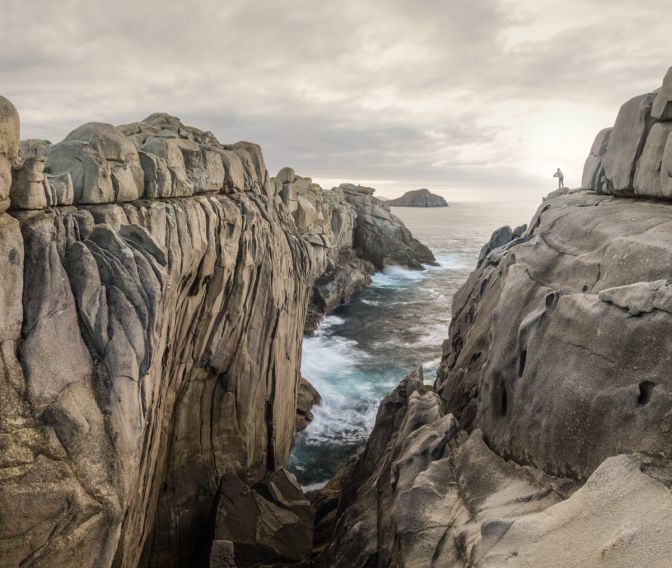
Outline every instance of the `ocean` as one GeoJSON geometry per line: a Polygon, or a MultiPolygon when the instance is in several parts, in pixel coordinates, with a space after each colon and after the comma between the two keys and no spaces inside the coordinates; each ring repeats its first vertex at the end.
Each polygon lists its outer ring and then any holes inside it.
{"type": "Polygon", "coordinates": [[[494,230],[504,225],[516,226],[529,222],[540,202],[534,203],[452,203],[446,208],[393,208],[392,212],[402,219],[413,235],[432,249],[438,264],[419,272],[393,267],[374,275],[372,285],[348,303],[327,316],[313,337],[304,338],[301,372],[322,394],[322,404],[313,408],[315,419],[295,440],[288,466],[307,491],[318,489],[364,445],[374,423],[378,406],[383,397],[396,387],[400,380],[417,366],[423,366],[425,379],[429,385],[433,382],[440,361],[443,341],[448,337],[452,297],[475,267],[479,252],[494,230]]]}

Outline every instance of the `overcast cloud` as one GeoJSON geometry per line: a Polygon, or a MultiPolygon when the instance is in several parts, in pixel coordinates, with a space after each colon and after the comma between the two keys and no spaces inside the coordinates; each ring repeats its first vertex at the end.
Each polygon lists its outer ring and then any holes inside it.
{"type": "Polygon", "coordinates": [[[518,0],[252,1],[90,0],[5,0],[2,4],[0,44],[0,93],[14,102],[22,116],[22,136],[59,140],[81,123],[94,120],[118,124],[138,120],[156,111],[173,113],[189,124],[213,131],[223,143],[244,139],[261,143],[271,174],[286,164],[328,186],[342,180],[372,184],[389,197],[423,185],[458,200],[537,199],[552,188],[554,167],[562,167],[570,184],[578,185],[584,160],[596,131],[612,124],[619,107],[627,98],[657,88],[672,60],[672,38],[667,0],[584,0],[566,1],[518,0]]]}

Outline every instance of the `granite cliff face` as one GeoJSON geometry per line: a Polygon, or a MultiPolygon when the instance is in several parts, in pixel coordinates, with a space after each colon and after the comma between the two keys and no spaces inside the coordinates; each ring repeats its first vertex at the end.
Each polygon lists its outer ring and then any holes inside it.
{"type": "Polygon", "coordinates": [[[548,567],[585,566],[619,567],[668,565],[672,556],[672,383],[667,369],[672,359],[672,286],[672,210],[665,187],[670,112],[671,69],[660,92],[625,103],[612,130],[600,132],[586,163],[584,182],[588,189],[555,191],[542,203],[528,228],[499,230],[483,250],[476,269],[454,298],[450,332],[433,390],[424,385],[419,374],[409,376],[380,406],[375,427],[364,453],[339,477],[340,496],[318,499],[317,517],[329,520],[322,532],[334,531],[330,540],[323,537],[320,561],[326,566],[476,566],[548,567]]]}
{"type": "Polygon", "coordinates": [[[283,470],[293,439],[300,382],[299,365],[305,315],[318,276],[330,291],[320,310],[345,300],[367,281],[368,273],[390,262],[403,261],[410,265],[434,259],[372,195],[372,190],[347,185],[328,192],[285,169],[274,179],[268,175],[260,148],[252,143],[220,144],[212,134],[185,126],[172,116],[157,114],[121,128],[93,122],[78,128],[57,144],[39,140],[19,141],[19,117],[11,103],[0,97],[0,511],[0,554],[3,566],[162,566],[207,564],[210,552],[222,565],[299,562],[311,549],[287,547],[287,535],[308,535],[313,521],[294,479],[283,470]]]}
{"type": "Polygon", "coordinates": [[[424,189],[412,190],[407,192],[398,198],[385,201],[388,206],[407,207],[447,207],[448,204],[443,197],[431,193],[428,189],[424,189]]]}

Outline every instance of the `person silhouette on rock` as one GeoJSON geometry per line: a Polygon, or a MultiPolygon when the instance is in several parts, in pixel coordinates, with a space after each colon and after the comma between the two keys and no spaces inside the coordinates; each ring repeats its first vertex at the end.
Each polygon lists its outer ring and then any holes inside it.
{"type": "Polygon", "coordinates": [[[558,179],[558,188],[561,189],[565,187],[564,184],[564,175],[560,168],[559,167],[553,177],[557,177],[558,179]]]}

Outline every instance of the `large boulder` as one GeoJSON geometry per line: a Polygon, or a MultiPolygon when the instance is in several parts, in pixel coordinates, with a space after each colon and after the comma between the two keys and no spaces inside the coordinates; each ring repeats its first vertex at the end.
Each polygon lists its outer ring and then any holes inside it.
{"type": "Polygon", "coordinates": [[[11,191],[11,208],[16,209],[42,209],[50,204],[50,187],[44,172],[46,164],[46,156],[49,144],[44,141],[36,140],[21,141],[18,162],[14,167],[11,191]]]}
{"type": "Polygon", "coordinates": [[[112,125],[103,123],[87,123],[70,133],[62,142],[51,147],[47,156],[46,171],[50,174],[70,173],[73,183],[75,203],[82,204],[94,204],[135,201],[142,196],[144,187],[144,176],[137,149],[134,144],[112,125]]]}
{"type": "Polygon", "coordinates": [[[597,135],[585,164],[581,187],[599,192],[620,196],[650,197],[672,199],[672,143],[668,144],[672,130],[672,67],[665,76],[662,87],[655,92],[635,97],[624,104],[620,110],[613,128],[603,130],[597,135]]]}
{"type": "Polygon", "coordinates": [[[591,189],[601,193],[604,179],[604,167],[603,160],[608,148],[609,141],[613,128],[605,128],[598,133],[593,143],[588,157],[585,162],[582,179],[582,188],[591,189]]]}
{"type": "Polygon", "coordinates": [[[672,253],[670,205],[662,201],[619,199],[583,191],[546,200],[523,238],[513,241],[479,266],[453,300],[453,319],[436,385],[449,412],[453,412],[465,428],[479,427],[493,450],[520,463],[532,463],[550,474],[585,480],[605,458],[624,452],[672,453],[669,435],[672,384],[663,363],[672,357],[672,346],[664,340],[672,330],[668,288],[661,281],[668,280],[672,253]]]}
{"type": "Polygon", "coordinates": [[[145,173],[145,182],[149,189],[148,197],[181,197],[193,195],[193,186],[187,176],[185,160],[182,149],[194,151],[198,150],[198,145],[192,142],[190,146],[182,140],[169,136],[158,135],[148,138],[142,146],[142,153],[150,155],[143,157],[142,162],[145,173]]]}
{"type": "Polygon", "coordinates": [[[0,96],[0,213],[6,210],[10,204],[10,190],[12,182],[12,168],[18,158],[20,143],[20,136],[19,132],[20,124],[18,112],[12,103],[4,97],[0,96]]]}
{"type": "Polygon", "coordinates": [[[672,164],[670,160],[672,156],[672,143],[668,143],[672,132],[672,122],[658,122],[653,125],[646,140],[641,156],[637,162],[634,181],[634,194],[643,196],[672,198],[672,164]],[[667,155],[667,164],[663,161],[667,155]],[[671,148],[667,149],[669,144],[671,148]]]}
{"type": "Polygon", "coordinates": [[[662,87],[655,97],[652,108],[652,116],[654,119],[663,121],[672,120],[672,67],[670,67],[667,72],[664,78],[662,87]]]}
{"type": "Polygon", "coordinates": [[[48,152],[51,145],[47,140],[22,140],[19,154],[20,158],[14,168],[11,192],[11,207],[15,210],[38,210],[47,207],[70,205],[74,204],[74,190],[71,176],[68,171],[54,175],[45,173],[48,152]]]}
{"type": "Polygon", "coordinates": [[[312,535],[313,513],[309,502],[303,494],[294,476],[283,468],[266,476],[264,480],[253,487],[248,486],[234,474],[225,474],[222,478],[215,525],[215,531],[210,564],[211,568],[219,568],[227,565],[214,560],[213,555],[220,554],[224,543],[230,543],[225,547],[232,551],[236,566],[240,568],[256,566],[286,566],[307,562],[312,550],[312,535]]]}
{"type": "Polygon", "coordinates": [[[608,149],[603,161],[605,182],[604,187],[605,192],[616,195],[634,195],[634,179],[637,162],[642,152],[647,136],[652,125],[651,108],[655,94],[650,93],[635,97],[624,104],[619,112],[609,140],[608,149]]]}
{"type": "Polygon", "coordinates": [[[319,393],[309,381],[303,377],[301,377],[298,394],[297,401],[296,423],[295,430],[297,432],[304,430],[314,418],[312,411],[313,406],[321,404],[321,397],[319,393]]]}

